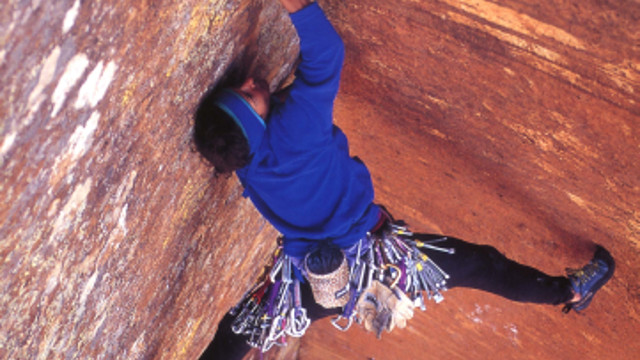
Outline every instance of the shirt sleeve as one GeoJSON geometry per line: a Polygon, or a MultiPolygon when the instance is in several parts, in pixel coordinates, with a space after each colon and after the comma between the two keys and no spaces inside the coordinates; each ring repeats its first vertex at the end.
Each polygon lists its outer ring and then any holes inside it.
{"type": "Polygon", "coordinates": [[[339,88],[340,76],[344,58],[344,46],[342,40],[326,17],[324,13],[316,2],[290,15],[291,19],[300,39],[300,53],[301,61],[296,71],[296,78],[292,84],[287,100],[272,113],[272,128],[282,139],[281,146],[285,146],[291,151],[302,150],[320,146],[322,142],[330,141],[333,129],[333,104],[339,88]]]}
{"type": "Polygon", "coordinates": [[[333,101],[338,91],[341,70],[344,58],[344,46],[342,40],[326,17],[324,13],[317,3],[314,3],[290,16],[300,39],[300,51],[301,61],[296,74],[299,80],[309,86],[316,87],[327,96],[327,100],[333,101]]]}

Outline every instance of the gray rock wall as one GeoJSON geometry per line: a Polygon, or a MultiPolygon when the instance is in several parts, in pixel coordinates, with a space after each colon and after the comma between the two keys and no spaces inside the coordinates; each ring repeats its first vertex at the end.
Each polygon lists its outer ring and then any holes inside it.
{"type": "Polygon", "coordinates": [[[0,36],[1,191],[3,198],[0,214],[0,358],[12,359],[93,358],[126,359],[161,358],[195,358],[212,337],[218,319],[259,273],[266,255],[273,247],[276,234],[241,196],[236,178],[214,178],[191,144],[191,116],[202,94],[236,63],[271,79],[275,87],[290,70],[297,53],[297,41],[286,14],[276,2],[173,1],[155,2],[97,1],[13,2],[3,6],[0,36]]]}

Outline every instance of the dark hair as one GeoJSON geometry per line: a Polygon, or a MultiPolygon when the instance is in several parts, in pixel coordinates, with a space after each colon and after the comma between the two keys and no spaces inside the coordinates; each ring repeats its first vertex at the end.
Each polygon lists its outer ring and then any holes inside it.
{"type": "Polygon", "coordinates": [[[216,175],[221,174],[228,174],[247,165],[250,161],[250,149],[249,144],[241,129],[229,115],[217,106],[215,104],[216,93],[211,92],[204,97],[200,103],[194,117],[194,140],[197,151],[214,166],[216,175]]]}

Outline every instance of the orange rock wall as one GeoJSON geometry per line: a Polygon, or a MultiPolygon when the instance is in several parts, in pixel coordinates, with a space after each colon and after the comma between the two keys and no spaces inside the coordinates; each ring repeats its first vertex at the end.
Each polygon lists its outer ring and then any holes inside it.
{"type": "Polygon", "coordinates": [[[562,274],[566,266],[579,267],[591,257],[592,241],[608,246],[619,262],[616,276],[582,315],[562,315],[559,308],[519,304],[476,291],[455,289],[447,293],[445,301],[418,315],[405,330],[383,335],[381,342],[357,329],[336,337],[328,321],[314,327],[300,345],[300,358],[449,359],[635,359],[640,353],[640,342],[634,337],[639,328],[638,262],[640,231],[639,133],[640,91],[640,7],[637,3],[571,2],[538,3],[475,1],[332,2],[327,11],[347,42],[347,65],[335,116],[350,138],[352,148],[370,167],[377,191],[377,199],[418,230],[436,231],[495,246],[514,259],[540,268],[552,274],[562,274]]]}
{"type": "MultiPolygon", "coordinates": [[[[352,152],[368,163],[377,191],[377,199],[416,230],[441,232],[496,246],[511,257],[555,274],[589,260],[592,240],[607,246],[618,260],[617,274],[584,314],[563,316],[558,308],[518,304],[475,291],[451,290],[442,304],[432,304],[405,329],[376,338],[356,328],[340,334],[326,320],[313,325],[306,336],[283,351],[272,351],[265,358],[337,359],[372,358],[378,359],[415,358],[470,359],[500,358],[633,359],[640,353],[639,320],[640,170],[638,166],[640,105],[640,4],[630,1],[532,2],[467,0],[368,2],[321,1],[348,48],[342,87],[335,109],[336,121],[350,137],[352,152]]],[[[274,89],[287,77],[295,60],[297,41],[285,13],[275,1],[88,2],[74,1],[7,3],[0,13],[0,170],[0,189],[5,200],[0,210],[0,359],[89,358],[154,359],[193,359],[206,348],[221,317],[252,283],[274,246],[275,232],[242,196],[236,177],[215,179],[190,142],[191,116],[202,94],[236,66],[269,78],[274,89]]]]}

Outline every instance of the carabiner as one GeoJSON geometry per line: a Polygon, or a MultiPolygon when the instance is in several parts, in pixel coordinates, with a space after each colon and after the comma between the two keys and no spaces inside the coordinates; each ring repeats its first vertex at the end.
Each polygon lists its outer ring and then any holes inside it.
{"type": "Polygon", "coordinates": [[[345,316],[339,315],[337,317],[331,320],[332,325],[342,332],[347,331],[351,326],[353,322],[353,315],[348,318],[343,317],[345,316]],[[338,322],[342,319],[347,319],[348,321],[346,325],[345,326],[341,326],[338,322]]]}

